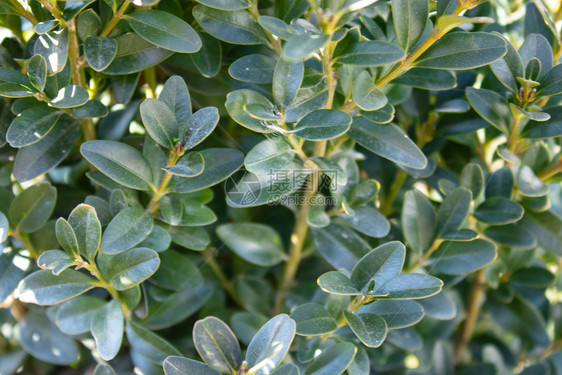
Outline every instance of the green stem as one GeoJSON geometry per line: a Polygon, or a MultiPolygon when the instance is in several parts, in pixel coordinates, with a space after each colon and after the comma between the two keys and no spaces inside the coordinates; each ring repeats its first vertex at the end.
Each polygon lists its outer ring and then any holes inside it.
{"type": "Polygon", "coordinates": [[[29,235],[26,233],[20,233],[19,231],[15,230],[9,230],[9,235],[13,237],[23,244],[24,247],[29,251],[30,255],[30,257],[35,259],[38,258],[39,254],[32,244],[31,243],[29,239],[29,235]]]}
{"type": "Polygon", "coordinates": [[[382,205],[380,211],[384,216],[388,216],[392,211],[392,207],[407,177],[407,173],[400,169],[396,174],[393,182],[390,187],[387,195],[383,201],[382,199],[382,205]]]}
{"type": "Polygon", "coordinates": [[[65,20],[63,19],[62,14],[58,8],[57,8],[55,3],[54,3],[49,0],[39,0],[40,2],[51,14],[59,23],[61,26],[66,27],[68,26],[65,20]]]}
{"type": "Polygon", "coordinates": [[[207,264],[217,278],[224,290],[226,290],[230,296],[240,307],[244,308],[242,303],[238,296],[236,291],[228,278],[222,270],[219,265],[216,261],[213,252],[214,249],[208,247],[203,251],[203,255],[207,264]]]}
{"type": "MultiPolygon", "coordinates": [[[[160,202],[161,198],[167,194],[167,187],[173,175],[166,170],[159,187],[155,191],[146,209],[154,216],[158,211],[160,206],[160,202]]],[[[174,166],[177,162],[179,158],[183,155],[185,151],[179,142],[176,146],[170,153],[167,163],[168,166],[174,166]]]]}
{"type": "Polygon", "coordinates": [[[456,364],[460,363],[461,357],[467,346],[473,334],[474,329],[479,312],[481,303],[485,288],[485,276],[484,269],[480,269],[475,274],[473,278],[469,295],[466,306],[466,317],[454,349],[454,361],[456,364]]]}
{"type": "Polygon", "coordinates": [[[120,20],[122,19],[124,14],[130,3],[130,1],[129,0],[125,0],[121,6],[118,10],[106,25],[105,27],[100,34],[101,37],[107,37],[115,27],[120,20]]]}
{"type": "Polygon", "coordinates": [[[34,25],[36,25],[38,22],[34,15],[29,12],[26,11],[20,3],[16,0],[9,0],[11,5],[17,13],[20,16],[26,19],[34,25]]]}

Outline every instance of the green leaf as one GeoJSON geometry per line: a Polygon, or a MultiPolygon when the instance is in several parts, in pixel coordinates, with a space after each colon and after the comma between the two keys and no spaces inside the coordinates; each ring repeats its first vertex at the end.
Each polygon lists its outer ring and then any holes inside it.
{"type": "Polygon", "coordinates": [[[37,359],[46,362],[59,365],[70,365],[79,361],[79,353],[77,345],[74,339],[64,334],[43,314],[33,311],[26,314],[23,320],[19,322],[20,343],[23,349],[37,359]]]}
{"type": "Polygon", "coordinates": [[[457,86],[456,77],[452,72],[444,70],[432,70],[421,68],[412,68],[392,81],[393,84],[405,85],[428,90],[449,90],[454,88],[457,86]]]}
{"type": "Polygon", "coordinates": [[[177,129],[183,129],[186,123],[192,115],[192,109],[190,93],[184,80],[180,76],[174,75],[167,79],[157,100],[163,101],[173,113],[176,119],[176,130],[171,133],[182,133],[177,129]]]}
{"type": "Polygon", "coordinates": [[[542,73],[540,78],[553,67],[553,55],[552,48],[548,40],[543,35],[537,34],[529,34],[526,38],[519,50],[519,54],[521,57],[523,67],[527,67],[528,64],[532,59],[537,58],[540,62],[541,69],[542,73]]]}
{"type": "Polygon", "coordinates": [[[539,86],[537,94],[543,96],[547,96],[556,95],[562,92],[562,64],[560,64],[555,66],[547,72],[544,76],[541,81],[541,85],[539,86]]]}
{"type": "Polygon", "coordinates": [[[163,361],[164,373],[167,375],[184,375],[188,374],[193,375],[220,375],[220,373],[212,369],[205,364],[191,359],[175,356],[171,356],[166,358],[164,362],[163,361]]]}
{"type": "Polygon", "coordinates": [[[91,322],[91,331],[96,343],[97,348],[101,358],[106,361],[113,359],[119,351],[122,342],[124,325],[124,317],[119,300],[113,299],[103,307],[96,312],[91,322]]]}
{"type": "Polygon", "coordinates": [[[95,257],[100,246],[101,240],[101,224],[97,216],[95,208],[89,205],[84,204],[80,204],[73,210],[69,216],[68,221],[72,227],[76,237],[79,250],[79,254],[85,255],[88,259],[93,260],[95,257]]]}
{"type": "Polygon", "coordinates": [[[8,220],[5,215],[1,212],[0,213],[0,243],[3,243],[8,237],[9,228],[9,224],[8,220]]]}
{"type": "Polygon", "coordinates": [[[543,138],[556,137],[562,135],[562,110],[559,105],[545,109],[547,110],[544,111],[550,115],[550,119],[544,122],[540,122],[530,121],[524,129],[523,132],[523,136],[526,138],[543,138]]]}
{"type": "Polygon", "coordinates": [[[336,58],[336,62],[343,64],[366,67],[375,67],[393,63],[401,60],[404,56],[404,51],[392,44],[379,41],[361,41],[352,45],[339,56],[336,58]]]}
{"type": "Polygon", "coordinates": [[[168,328],[177,324],[183,321],[196,312],[205,304],[212,295],[213,291],[212,287],[208,284],[192,287],[182,286],[179,290],[169,295],[160,302],[153,302],[150,307],[149,315],[143,322],[146,327],[152,329],[159,329],[168,328]]]}
{"type": "Polygon", "coordinates": [[[514,116],[525,117],[532,120],[540,122],[548,121],[551,117],[548,113],[540,111],[528,111],[523,109],[517,105],[513,104],[514,103],[509,103],[509,106],[511,111],[514,116]]]}
{"type": "Polygon", "coordinates": [[[318,278],[317,282],[322,290],[328,293],[340,295],[360,295],[362,292],[357,290],[354,284],[346,275],[339,271],[330,271],[323,274],[318,278]]]}
{"type": "Polygon", "coordinates": [[[139,72],[147,68],[158,64],[173,54],[173,52],[159,47],[145,40],[135,33],[127,33],[114,38],[117,42],[117,52],[112,62],[104,71],[105,74],[112,75],[124,75],[139,72]]]}
{"type": "Polygon", "coordinates": [[[64,70],[68,57],[68,47],[69,43],[68,38],[68,28],[63,27],[58,30],[51,31],[39,36],[39,37],[33,46],[33,53],[34,55],[38,54],[43,56],[47,63],[49,77],[64,70]]]}
{"type": "Polygon", "coordinates": [[[229,43],[238,44],[261,44],[267,42],[267,38],[261,26],[257,23],[249,12],[245,10],[225,11],[211,8],[203,5],[198,5],[193,8],[193,16],[205,31],[216,38],[229,43]]]}
{"type": "Polygon", "coordinates": [[[160,261],[157,252],[147,248],[135,248],[133,249],[119,253],[111,257],[109,267],[107,271],[108,277],[112,285],[116,290],[121,291],[129,289],[145,280],[157,271],[160,261]]]}
{"type": "Polygon", "coordinates": [[[299,369],[296,365],[292,364],[289,363],[281,366],[276,369],[272,374],[273,375],[300,375],[300,373],[299,369]]]}
{"type": "Polygon", "coordinates": [[[300,120],[293,131],[294,134],[301,138],[308,140],[325,140],[337,137],[347,132],[350,127],[352,120],[351,116],[343,112],[335,110],[321,109],[310,113],[300,120]]]}
{"type": "Polygon", "coordinates": [[[279,109],[283,109],[289,107],[294,100],[303,80],[304,74],[304,66],[302,62],[298,62],[292,63],[279,58],[274,70],[273,81],[273,97],[279,109]]]}
{"type": "Polygon", "coordinates": [[[71,335],[77,335],[86,333],[90,331],[91,322],[96,312],[106,304],[102,299],[96,297],[84,296],[80,296],[62,303],[56,314],[56,323],[60,330],[65,333],[71,335]]]}
{"type": "Polygon", "coordinates": [[[27,75],[31,84],[40,92],[44,90],[47,78],[47,63],[44,57],[38,54],[31,57],[28,62],[27,67],[27,75]]]}
{"type": "Polygon", "coordinates": [[[255,369],[255,375],[268,375],[273,371],[284,358],[290,347],[294,337],[296,328],[296,324],[290,317],[285,314],[275,316],[263,326],[260,329],[249,344],[246,355],[246,360],[250,369],[255,369]]]}
{"type": "Polygon", "coordinates": [[[506,41],[502,38],[492,34],[481,32],[456,32],[447,34],[440,39],[425,52],[416,60],[416,66],[435,69],[442,69],[465,70],[471,69],[489,64],[503,57],[507,53],[506,41]]]}
{"type": "Polygon", "coordinates": [[[66,270],[57,276],[46,270],[40,270],[31,274],[21,281],[17,290],[18,298],[25,303],[32,303],[40,305],[54,305],[77,296],[93,288],[94,286],[94,279],[79,272],[72,270],[66,270]]]}
{"type": "Polygon", "coordinates": [[[539,212],[534,212],[528,209],[520,223],[526,228],[530,230],[537,240],[539,245],[544,248],[558,254],[562,254],[562,219],[551,211],[539,212]]]}
{"type": "Polygon", "coordinates": [[[28,77],[27,77],[20,72],[15,70],[6,68],[0,67],[0,95],[6,97],[14,98],[31,96],[36,93],[28,77]]]}
{"type": "Polygon", "coordinates": [[[243,0],[197,0],[198,2],[213,8],[223,10],[236,10],[245,9],[249,7],[248,3],[243,0]]]}
{"type": "Polygon", "coordinates": [[[328,347],[322,350],[306,368],[304,374],[307,375],[317,375],[338,374],[342,374],[351,363],[357,351],[356,346],[348,342],[343,342],[328,347]]]}
{"type": "Polygon", "coordinates": [[[260,15],[258,21],[261,26],[272,34],[280,39],[284,40],[288,40],[295,33],[286,22],[278,18],[265,15],[260,15]]]}
{"type": "Polygon", "coordinates": [[[142,154],[137,150],[132,147],[120,142],[101,140],[96,140],[83,143],[80,150],[83,156],[101,172],[116,182],[130,188],[140,190],[150,190],[152,187],[152,172],[148,163],[142,154]]]}
{"type": "Polygon", "coordinates": [[[338,269],[343,268],[350,271],[360,259],[371,250],[370,246],[355,232],[350,228],[335,224],[332,224],[324,228],[316,228],[312,229],[315,243],[317,248],[321,254],[334,268],[338,269]]]}
{"type": "Polygon", "coordinates": [[[152,216],[149,212],[137,207],[132,207],[124,209],[117,214],[109,224],[103,234],[101,244],[102,251],[107,254],[117,254],[133,247],[145,239],[151,233],[153,226],[153,221],[152,216]]]}
{"type": "Polygon", "coordinates": [[[182,354],[179,351],[169,343],[161,337],[131,320],[127,320],[126,325],[126,334],[132,349],[145,357],[152,362],[161,365],[168,356],[173,355],[178,356],[182,354]]]}
{"type": "Polygon", "coordinates": [[[422,252],[431,246],[436,231],[437,223],[437,218],[433,206],[427,197],[418,190],[414,189],[407,193],[404,202],[402,210],[402,225],[404,236],[407,242],[408,246],[418,253],[422,252]]]}
{"type": "Polygon", "coordinates": [[[290,316],[296,323],[296,334],[303,336],[311,336],[328,334],[335,331],[338,327],[337,323],[330,313],[322,306],[316,303],[306,303],[293,310],[290,316]]]}
{"type": "Polygon", "coordinates": [[[427,163],[427,159],[421,150],[409,138],[400,127],[394,124],[384,125],[377,124],[360,117],[356,117],[353,121],[349,134],[355,141],[368,150],[392,161],[414,169],[423,169],[427,163]]]}
{"type": "Polygon", "coordinates": [[[392,12],[394,27],[401,47],[406,51],[410,50],[416,43],[421,36],[425,28],[428,18],[429,10],[428,1],[392,0],[392,12]]]}
{"type": "Polygon", "coordinates": [[[362,206],[364,207],[357,208],[353,210],[353,216],[349,216],[345,214],[339,215],[342,217],[356,230],[368,236],[379,238],[385,237],[390,232],[390,224],[386,218],[378,211],[368,206],[362,206]]]}
{"type": "Polygon", "coordinates": [[[280,137],[263,140],[251,149],[246,156],[244,162],[245,168],[249,171],[256,174],[268,174],[283,169],[289,165],[294,158],[294,152],[290,144],[280,137]]]}
{"type": "Polygon", "coordinates": [[[49,105],[56,108],[72,108],[80,106],[84,104],[88,101],[89,97],[88,93],[85,89],[80,86],[76,85],[70,85],[62,88],[58,91],[57,96],[50,101],[49,105]]]}
{"type": "Polygon", "coordinates": [[[230,75],[235,79],[242,81],[253,83],[270,83],[273,81],[273,77],[276,61],[271,57],[259,54],[251,54],[242,57],[233,62],[228,69],[230,75]]]}
{"type": "Polygon", "coordinates": [[[56,222],[56,237],[63,249],[65,249],[69,254],[75,258],[78,258],[79,254],[79,249],[77,240],[73,229],[71,225],[63,218],[59,218],[56,222]]]}
{"type": "Polygon", "coordinates": [[[54,128],[62,113],[44,106],[35,106],[25,110],[17,116],[11,124],[6,134],[6,139],[12,147],[18,148],[34,144],[42,139],[54,128]]]}
{"type": "Polygon", "coordinates": [[[175,144],[174,139],[178,139],[178,125],[174,114],[164,102],[156,99],[146,99],[140,106],[140,111],[143,123],[147,131],[156,143],[169,150],[173,149],[175,144]]]}
{"type": "Polygon", "coordinates": [[[510,199],[503,197],[492,197],[487,199],[481,204],[478,206],[474,212],[474,217],[482,222],[490,224],[507,224],[515,222],[519,220],[523,217],[524,211],[520,205],[510,199]]]}
{"type": "Polygon", "coordinates": [[[273,104],[264,96],[255,91],[246,89],[232,91],[228,94],[225,106],[231,118],[239,124],[253,131],[263,133],[269,133],[275,131],[270,127],[278,124],[275,122],[258,120],[250,116],[250,114],[243,108],[250,104],[259,104],[265,107],[269,107],[273,108],[273,104]]]}
{"type": "Polygon", "coordinates": [[[189,153],[185,155],[173,166],[164,168],[165,170],[174,175],[182,177],[193,177],[198,175],[202,173],[204,169],[204,160],[201,153],[195,151],[189,153]]]}
{"type": "Polygon", "coordinates": [[[367,292],[366,288],[368,288],[372,279],[376,285],[381,285],[393,278],[399,275],[403,265],[405,256],[405,246],[397,241],[391,241],[374,249],[360,259],[351,272],[351,281],[356,289],[363,292],[367,292]]]}
{"type": "Polygon", "coordinates": [[[102,23],[100,18],[97,14],[93,9],[88,9],[82,12],[78,17],[77,22],[77,33],[80,39],[84,40],[88,37],[92,35],[98,35],[101,31],[102,27],[102,23]]]}
{"type": "Polygon", "coordinates": [[[494,74],[502,84],[510,90],[515,93],[518,91],[518,85],[516,77],[523,77],[524,75],[523,66],[520,55],[511,43],[506,43],[507,53],[500,59],[492,63],[490,66],[494,74]]]}
{"type": "Polygon", "coordinates": [[[191,149],[200,143],[210,135],[217,125],[220,118],[219,113],[216,107],[204,107],[195,112],[188,120],[185,124],[180,123],[180,129],[179,133],[180,141],[182,141],[186,149],[191,149]]]}
{"type": "Polygon", "coordinates": [[[176,16],[164,11],[151,9],[147,10],[137,11],[126,15],[125,18],[133,30],[144,39],[151,43],[168,50],[183,53],[192,53],[197,51],[201,48],[202,44],[201,40],[193,28],[186,22],[176,16]]]}
{"type": "Polygon", "coordinates": [[[215,317],[211,316],[201,320],[197,321],[193,328],[193,336],[194,344],[201,358],[212,368],[222,373],[232,373],[237,371],[242,362],[242,356],[238,342],[232,330],[221,320],[215,317]]]}
{"type": "Polygon", "coordinates": [[[108,109],[101,101],[97,100],[89,100],[83,105],[75,108],[72,114],[73,117],[78,118],[92,118],[105,117],[108,113],[108,109]]]}
{"type": "Polygon", "coordinates": [[[365,112],[363,111],[360,112],[362,117],[372,122],[379,124],[386,124],[390,122],[394,119],[395,110],[393,106],[388,104],[382,108],[376,111],[365,112]]]}
{"type": "Polygon", "coordinates": [[[376,86],[370,74],[366,70],[362,70],[356,78],[353,89],[353,99],[358,107],[366,111],[373,111],[383,108],[387,103],[387,98],[376,86]]]}
{"type": "Polygon", "coordinates": [[[195,227],[173,227],[168,229],[168,231],[172,237],[172,241],[179,245],[191,250],[202,251],[212,242],[209,236],[205,230],[201,228],[195,227]]]}
{"type": "Polygon", "coordinates": [[[448,194],[443,201],[437,213],[437,230],[440,235],[455,230],[460,226],[467,216],[469,211],[472,198],[470,191],[463,187],[457,188],[448,194]]]}
{"type": "Polygon", "coordinates": [[[360,316],[365,313],[374,314],[383,318],[387,325],[388,329],[397,329],[411,326],[419,322],[424,317],[424,310],[420,304],[414,301],[402,300],[379,300],[371,304],[362,306],[357,312],[360,316]]]}
{"type": "Polygon", "coordinates": [[[466,89],[466,96],[469,102],[476,112],[489,123],[505,134],[508,134],[513,120],[512,117],[511,112],[504,97],[496,92],[484,89],[477,89],[470,87],[466,89]]]}
{"type": "Polygon", "coordinates": [[[478,164],[474,163],[470,163],[465,166],[462,171],[459,181],[460,186],[465,188],[472,192],[472,199],[477,199],[482,192],[484,188],[484,176],[482,168],[478,164]]]}
{"type": "Polygon", "coordinates": [[[310,55],[323,46],[330,40],[330,35],[305,33],[305,34],[294,35],[288,39],[284,46],[282,54],[282,59],[292,62],[298,62],[306,60],[310,55]]]}
{"type": "Polygon", "coordinates": [[[115,39],[107,37],[89,36],[84,43],[84,53],[87,61],[91,68],[99,72],[104,70],[111,64],[117,53],[118,44],[115,39]]]}
{"type": "Polygon", "coordinates": [[[49,184],[44,182],[30,186],[19,194],[12,202],[9,209],[9,220],[12,228],[20,232],[26,233],[36,231],[46,223],[54,209],[57,193],[56,189],[49,184]]]}
{"type": "Polygon", "coordinates": [[[537,239],[532,231],[524,224],[521,221],[513,224],[495,226],[491,226],[485,229],[484,235],[496,242],[496,243],[518,249],[530,249],[537,246],[537,239]]]}
{"type": "Polygon", "coordinates": [[[213,211],[209,208],[203,204],[194,200],[184,200],[183,203],[184,210],[181,221],[178,225],[185,226],[202,226],[211,224],[215,222],[217,218],[213,211]]]}
{"type": "Polygon", "coordinates": [[[205,33],[198,33],[202,43],[201,49],[191,55],[192,62],[203,77],[209,78],[217,76],[220,71],[222,64],[222,47],[220,41],[205,33]]]}
{"type": "Polygon", "coordinates": [[[526,196],[535,197],[543,196],[547,194],[549,190],[547,185],[538,177],[537,177],[532,169],[526,165],[522,165],[517,176],[517,182],[518,188],[521,194],[526,196]]]}
{"type": "Polygon", "coordinates": [[[471,230],[472,229],[460,228],[462,229],[458,229],[444,233],[440,236],[443,239],[454,241],[469,241],[478,238],[479,236],[478,232],[471,230]]]}
{"type": "Polygon", "coordinates": [[[95,369],[93,375],[116,375],[115,371],[113,369],[110,365],[104,364],[98,364],[95,369]]]}
{"type": "Polygon", "coordinates": [[[439,247],[430,257],[430,263],[435,270],[447,274],[456,275],[470,273],[479,269],[492,262],[496,256],[496,247],[492,242],[481,239],[474,239],[476,240],[465,242],[455,242],[445,241],[439,247]]]}
{"type": "Polygon", "coordinates": [[[282,245],[280,236],[270,227],[262,224],[250,223],[236,223],[234,224],[224,224],[216,228],[217,234],[223,243],[238,255],[251,263],[266,267],[269,267],[279,263],[284,260],[286,256],[282,245]]]}
{"type": "Polygon", "coordinates": [[[53,274],[58,276],[61,272],[74,265],[78,264],[75,260],[76,257],[74,257],[66,252],[59,250],[48,250],[40,254],[37,260],[37,264],[39,268],[46,270],[52,270],[53,274]]]}
{"type": "Polygon", "coordinates": [[[349,326],[362,343],[368,347],[377,348],[384,342],[387,332],[387,323],[381,316],[370,313],[366,313],[358,314],[346,311],[344,311],[345,318],[349,326]]]}
{"type": "Polygon", "coordinates": [[[391,279],[378,287],[375,285],[374,295],[381,295],[388,294],[383,298],[390,299],[416,299],[429,297],[439,292],[443,285],[442,281],[434,277],[428,275],[412,273],[404,274],[391,279]]]}

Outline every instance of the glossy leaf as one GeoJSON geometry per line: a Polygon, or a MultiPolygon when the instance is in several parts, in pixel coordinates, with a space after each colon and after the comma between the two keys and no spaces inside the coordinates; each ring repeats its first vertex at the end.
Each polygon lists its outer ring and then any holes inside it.
{"type": "Polygon", "coordinates": [[[220,373],[210,368],[210,367],[203,363],[186,358],[177,356],[168,356],[163,363],[164,371],[165,375],[183,375],[187,374],[200,375],[219,375],[220,373]]]}
{"type": "Polygon", "coordinates": [[[261,174],[271,173],[284,168],[287,167],[294,157],[294,153],[292,147],[287,142],[280,138],[273,138],[271,139],[267,139],[261,142],[253,148],[248,153],[245,158],[244,163],[245,168],[252,173],[261,174]]]}
{"type": "Polygon", "coordinates": [[[388,294],[383,298],[394,299],[417,299],[431,296],[439,292],[443,285],[442,281],[434,277],[427,275],[411,273],[407,274],[403,274],[391,279],[378,288],[375,286],[374,294],[388,294]]]}
{"type": "Polygon", "coordinates": [[[246,355],[246,360],[250,369],[255,368],[255,375],[266,375],[271,373],[283,359],[288,351],[295,335],[296,325],[294,321],[285,314],[281,314],[276,316],[263,325],[249,344],[246,355]]]}
{"type": "Polygon", "coordinates": [[[99,170],[107,176],[116,182],[130,188],[140,190],[149,190],[152,185],[152,172],[147,161],[141,153],[132,147],[122,143],[111,141],[96,140],[83,143],[80,150],[85,158],[99,170]]]}
{"type": "Polygon", "coordinates": [[[380,125],[360,117],[354,119],[349,134],[355,141],[370,151],[390,160],[415,169],[421,169],[425,167],[427,163],[426,157],[398,126],[393,124],[387,125],[380,125]]]}
{"type": "Polygon", "coordinates": [[[57,194],[57,190],[48,183],[40,183],[31,186],[20,193],[11,203],[9,211],[9,221],[12,228],[24,233],[37,231],[48,220],[54,208],[57,194]]]}
{"type": "Polygon", "coordinates": [[[153,226],[153,220],[151,214],[143,209],[130,207],[124,209],[117,214],[109,224],[103,234],[101,242],[101,248],[104,253],[109,254],[117,254],[133,247],[145,239],[151,233],[153,226]]]}
{"type": "Polygon", "coordinates": [[[219,319],[211,316],[196,322],[193,329],[194,343],[199,354],[210,367],[222,373],[234,372],[239,368],[242,362],[242,357],[238,342],[230,328],[223,322],[219,319]]]}
{"type": "Polygon", "coordinates": [[[387,329],[386,321],[380,316],[372,313],[364,313],[358,314],[344,311],[344,316],[352,331],[355,333],[362,343],[368,347],[377,348],[383,343],[386,337],[387,329]]]}
{"type": "Polygon", "coordinates": [[[324,140],[334,138],[345,133],[350,128],[352,118],[347,114],[341,111],[324,109],[312,112],[305,116],[296,126],[293,133],[299,137],[308,140],[324,140]]]}
{"type": "Polygon", "coordinates": [[[42,139],[53,129],[62,114],[55,110],[41,106],[36,106],[25,110],[11,123],[6,134],[6,139],[12,147],[24,147],[36,143],[42,139]]]}
{"type": "Polygon", "coordinates": [[[89,99],[89,95],[87,91],[83,88],[77,85],[70,85],[62,88],[58,92],[56,97],[52,99],[49,103],[50,106],[57,108],[71,108],[80,106],[86,103],[89,99]]]}
{"type": "Polygon", "coordinates": [[[197,51],[201,48],[202,44],[201,40],[193,28],[186,22],[170,13],[152,9],[150,10],[137,11],[127,15],[125,18],[133,30],[144,39],[151,43],[168,50],[183,53],[192,53],[197,51]]]}
{"type": "Polygon", "coordinates": [[[34,303],[40,305],[51,305],[59,303],[79,295],[94,287],[94,279],[79,272],[71,270],[66,270],[57,276],[46,270],[40,270],[31,274],[21,281],[17,290],[18,297],[22,302],[29,303],[34,303]]]}
{"type": "Polygon", "coordinates": [[[45,59],[42,55],[37,54],[31,57],[28,62],[27,67],[27,75],[31,84],[40,92],[44,90],[47,78],[48,69],[47,68],[47,63],[45,59]]]}
{"type": "Polygon", "coordinates": [[[380,66],[396,62],[403,58],[404,54],[404,51],[393,45],[388,43],[377,41],[361,41],[354,44],[337,58],[336,61],[343,64],[366,67],[373,67],[380,66]]]}
{"type": "Polygon", "coordinates": [[[313,361],[306,367],[304,374],[307,375],[319,375],[338,374],[342,374],[352,361],[358,349],[353,344],[346,342],[333,345],[321,351],[319,355],[315,357],[313,361]]]}
{"type": "Polygon", "coordinates": [[[118,300],[114,299],[96,312],[91,321],[91,331],[96,343],[97,348],[102,358],[107,361],[113,359],[117,354],[121,346],[123,335],[124,319],[120,304],[118,300]]]}
{"type": "Polygon", "coordinates": [[[238,255],[251,263],[263,266],[272,266],[282,261],[285,257],[285,255],[279,235],[270,227],[265,225],[252,223],[238,223],[234,224],[226,224],[222,225],[217,228],[217,234],[221,240],[233,251],[238,255]]]}
{"type": "Polygon", "coordinates": [[[75,335],[86,333],[90,331],[90,326],[96,312],[105,305],[105,302],[101,299],[89,296],[80,296],[62,303],[56,314],[56,323],[60,330],[66,334],[75,335]]]}
{"type": "Polygon", "coordinates": [[[193,15],[206,32],[218,39],[231,43],[238,44],[261,44],[267,41],[264,31],[254,19],[248,11],[244,10],[227,11],[215,9],[202,5],[197,5],[193,10],[193,15]]]}
{"type": "Polygon", "coordinates": [[[455,275],[460,274],[469,273],[481,268],[493,261],[496,256],[496,247],[492,242],[481,239],[477,239],[469,242],[453,242],[445,241],[439,247],[430,257],[430,262],[435,270],[447,274],[451,274],[455,275]]]}
{"type": "Polygon", "coordinates": [[[156,143],[168,149],[173,149],[175,143],[174,139],[178,139],[178,126],[175,115],[169,107],[162,101],[155,99],[148,99],[140,105],[140,111],[143,123],[147,131],[156,143]]]}
{"type": "Polygon", "coordinates": [[[90,36],[84,41],[84,53],[90,67],[96,71],[103,71],[111,64],[117,53],[117,43],[115,39],[106,37],[90,36]]]}
{"type": "Polygon", "coordinates": [[[429,11],[428,2],[424,1],[393,0],[391,3],[392,5],[392,12],[394,23],[394,27],[401,47],[406,51],[416,44],[423,32],[428,19],[428,15],[429,11]]]}
{"type": "Polygon", "coordinates": [[[304,74],[304,66],[302,62],[291,63],[287,62],[282,59],[279,59],[274,69],[273,82],[273,95],[275,102],[279,108],[285,108],[290,106],[294,99],[301,85],[304,74]]]}
{"type": "Polygon", "coordinates": [[[387,98],[375,85],[371,76],[367,71],[363,70],[357,77],[353,89],[353,98],[357,106],[366,111],[372,111],[380,109],[387,104],[387,98]]]}
{"type": "Polygon", "coordinates": [[[482,204],[478,206],[474,212],[474,216],[480,221],[490,224],[508,224],[517,221],[522,218],[524,211],[520,205],[509,199],[502,197],[493,197],[485,200],[482,204]]]}
{"type": "Polygon", "coordinates": [[[319,304],[313,303],[306,303],[293,310],[290,316],[296,323],[296,333],[299,335],[306,336],[323,335],[335,331],[338,327],[337,323],[329,312],[319,304]]]}
{"type": "Polygon", "coordinates": [[[399,275],[403,265],[406,251],[404,245],[397,241],[392,241],[377,247],[360,259],[351,272],[351,280],[354,286],[358,290],[363,291],[368,287],[372,279],[376,285],[381,285],[393,278],[399,275]]]}
{"type": "Polygon", "coordinates": [[[469,33],[461,32],[456,32],[447,34],[420,56],[416,61],[416,66],[435,69],[446,69],[463,70],[470,69],[489,64],[503,57],[507,51],[506,42],[501,37],[491,34],[480,32],[473,32],[469,33]]]}
{"type": "Polygon", "coordinates": [[[404,201],[404,205],[402,209],[402,225],[405,238],[409,247],[419,253],[427,249],[431,246],[436,231],[437,223],[437,217],[431,203],[427,197],[418,190],[415,189],[407,193],[404,201]]]}

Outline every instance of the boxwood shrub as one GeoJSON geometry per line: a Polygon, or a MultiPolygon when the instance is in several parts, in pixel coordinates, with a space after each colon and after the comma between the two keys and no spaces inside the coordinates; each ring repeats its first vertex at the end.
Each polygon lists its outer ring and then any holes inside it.
{"type": "Polygon", "coordinates": [[[562,6],[555,0],[139,0],[0,0],[0,374],[88,374],[245,375],[493,374],[562,375],[562,183],[562,40],[562,6]]]}

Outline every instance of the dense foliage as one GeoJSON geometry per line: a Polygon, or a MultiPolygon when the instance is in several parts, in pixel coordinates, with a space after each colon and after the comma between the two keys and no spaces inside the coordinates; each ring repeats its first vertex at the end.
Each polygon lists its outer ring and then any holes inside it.
{"type": "Polygon", "coordinates": [[[562,169],[562,44],[561,39],[562,7],[558,1],[526,0],[130,0],[0,0],[0,240],[0,374],[95,374],[240,375],[497,374],[562,375],[562,169]]]}

